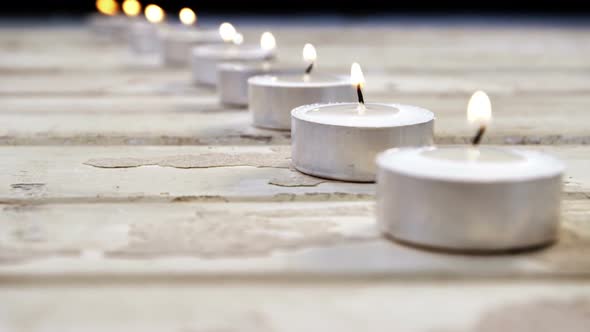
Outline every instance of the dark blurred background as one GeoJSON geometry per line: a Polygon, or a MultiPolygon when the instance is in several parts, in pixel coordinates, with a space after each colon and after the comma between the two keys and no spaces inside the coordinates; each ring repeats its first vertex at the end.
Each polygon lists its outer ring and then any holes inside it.
{"type": "MultiPolygon", "coordinates": [[[[558,15],[568,15],[577,16],[590,14],[590,0],[473,0],[469,1],[443,0],[434,1],[430,0],[397,0],[386,1],[380,0],[334,1],[286,0],[227,0],[205,1],[169,0],[140,1],[145,5],[149,3],[154,3],[159,5],[169,12],[175,12],[186,5],[202,13],[215,14],[219,13],[253,15],[267,14],[294,15],[305,13],[351,15],[398,14],[434,14],[438,15],[442,13],[465,14],[504,14],[525,15],[529,14],[558,15]]],[[[95,2],[86,0],[3,0],[0,15],[6,16],[23,15],[47,16],[60,15],[78,15],[93,12],[95,7],[95,2]]]]}

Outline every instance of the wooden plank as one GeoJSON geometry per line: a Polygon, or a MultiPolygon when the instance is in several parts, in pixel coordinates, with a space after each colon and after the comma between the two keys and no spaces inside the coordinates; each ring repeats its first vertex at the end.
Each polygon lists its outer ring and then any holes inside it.
{"type": "Polygon", "coordinates": [[[31,145],[74,144],[109,145],[115,144],[146,145],[216,145],[239,144],[289,144],[290,133],[286,131],[277,131],[258,129],[250,126],[251,118],[246,110],[230,111],[219,110],[212,104],[212,112],[207,112],[207,106],[198,106],[195,110],[181,111],[185,106],[180,105],[181,112],[174,112],[175,105],[169,114],[159,113],[147,113],[140,116],[136,113],[116,114],[112,112],[86,114],[82,113],[66,113],[47,115],[41,114],[6,114],[0,116],[1,122],[6,125],[0,130],[0,143],[11,145],[31,145]]]}
{"type": "Polygon", "coordinates": [[[139,281],[132,284],[107,284],[103,283],[64,285],[53,285],[49,287],[4,287],[0,288],[2,319],[2,328],[7,331],[29,330],[34,331],[73,331],[88,330],[89,325],[97,330],[117,332],[139,330],[147,332],[162,331],[242,331],[247,332],[344,331],[376,331],[389,329],[412,332],[443,331],[471,332],[478,331],[497,331],[516,332],[527,331],[531,326],[540,332],[563,330],[581,332],[587,329],[590,291],[588,283],[578,282],[502,283],[428,283],[424,284],[383,282],[363,283],[296,284],[290,283],[240,284],[226,282],[222,284],[152,283],[139,281]]]}
{"type": "MultiPolygon", "coordinates": [[[[111,145],[118,144],[149,145],[190,144],[196,145],[218,144],[289,144],[289,132],[257,129],[251,126],[251,119],[247,110],[226,108],[218,104],[216,96],[210,96],[128,97],[109,98],[99,97],[42,97],[38,98],[12,97],[0,98],[0,145],[41,145],[64,144],[111,145]]],[[[492,94],[494,120],[484,139],[484,143],[503,144],[590,144],[590,135],[586,125],[590,120],[590,99],[582,95],[574,96],[527,96],[515,97],[492,94]]],[[[384,95],[368,92],[366,99],[419,105],[435,112],[437,120],[435,126],[436,142],[440,144],[466,143],[473,134],[472,128],[467,125],[465,112],[468,96],[428,96],[394,93],[384,95]]]]}
{"type": "MultiPolygon", "coordinates": [[[[262,31],[271,30],[276,34],[282,58],[299,60],[301,46],[308,41],[318,46],[323,64],[347,64],[353,61],[397,68],[457,70],[477,69],[494,70],[502,69],[531,68],[539,70],[588,68],[587,58],[590,54],[589,39],[585,27],[515,26],[508,28],[495,25],[484,26],[472,23],[454,26],[446,24],[406,25],[388,21],[389,25],[355,25],[353,21],[351,25],[335,27],[331,26],[278,26],[274,24],[253,28],[246,26],[241,29],[246,35],[246,40],[256,41],[262,31]],[[351,54],[349,45],[364,45],[351,54]]],[[[109,69],[117,71],[121,69],[113,59],[124,57],[118,44],[106,44],[83,29],[59,29],[33,29],[17,30],[3,29],[6,33],[0,42],[7,51],[0,56],[1,69],[8,71],[23,70],[100,70],[109,69]],[[61,43],[59,48],[53,47],[57,41],[61,43]],[[71,56],[82,54],[86,56],[71,56]]]]}
{"type": "Polygon", "coordinates": [[[263,199],[291,200],[297,196],[325,198],[345,196],[350,198],[363,197],[373,192],[373,185],[318,180],[314,178],[315,183],[309,184],[306,177],[289,169],[288,152],[275,152],[273,147],[171,147],[167,148],[157,147],[109,147],[67,147],[5,147],[0,149],[1,181],[10,185],[0,189],[0,200],[10,201],[47,200],[75,201],[116,200],[126,201],[139,199],[168,201],[190,199],[254,200],[263,199]],[[120,159],[120,165],[126,165],[128,157],[145,159],[144,166],[155,158],[180,159],[188,154],[196,162],[207,156],[209,165],[202,168],[188,169],[171,167],[147,166],[132,168],[99,168],[83,164],[91,159],[120,159]],[[259,167],[243,166],[229,168],[223,167],[229,158],[243,156],[252,155],[250,159],[261,160],[259,167]],[[277,157],[285,161],[279,165],[275,164],[277,157]],[[70,182],[71,176],[75,176],[78,180],[70,182]],[[277,183],[286,185],[273,185],[273,181],[277,183]]]}
{"type": "MultiPolygon", "coordinates": [[[[587,94],[590,90],[590,79],[587,71],[565,72],[534,72],[522,70],[491,72],[430,72],[408,73],[380,67],[371,62],[366,62],[367,93],[379,95],[396,95],[394,94],[429,96],[468,95],[479,88],[493,95],[520,97],[529,95],[542,96],[546,94],[572,96],[587,94]]],[[[85,73],[41,73],[33,75],[3,74],[3,79],[0,83],[0,96],[121,96],[154,95],[170,96],[179,95],[193,96],[198,95],[215,95],[211,88],[192,86],[190,69],[171,69],[153,68],[151,69],[131,69],[114,73],[105,73],[95,74],[90,77],[85,73]]],[[[350,60],[338,66],[330,65],[325,71],[349,76],[350,60]]]]}
{"type": "Polygon", "coordinates": [[[200,278],[215,276],[259,278],[276,277],[303,278],[368,278],[409,279],[500,277],[590,277],[590,261],[586,258],[590,250],[590,224],[586,216],[590,201],[586,200],[564,200],[560,239],[557,244],[540,250],[500,256],[461,255],[427,251],[401,245],[381,237],[374,221],[374,203],[370,201],[329,202],[325,201],[290,202],[246,202],[236,203],[214,202],[164,203],[28,204],[0,206],[3,217],[0,242],[0,280],[18,280],[26,278],[42,283],[45,278],[66,279],[70,277],[91,278],[103,277],[200,278]]]}
{"type": "MultiPolygon", "coordinates": [[[[229,201],[254,200],[265,200],[320,199],[344,197],[348,199],[366,198],[373,194],[374,185],[331,181],[322,182],[312,177],[306,177],[289,169],[289,148],[277,150],[271,147],[140,147],[126,146],[104,147],[73,147],[0,147],[0,182],[8,185],[0,187],[0,200],[7,202],[48,201],[90,201],[115,200],[119,201],[140,200],[172,201],[182,199],[204,199],[212,197],[229,201]],[[133,164],[145,166],[130,168],[98,168],[87,164],[93,158],[95,166],[113,159],[109,167],[124,167],[133,164]],[[245,161],[232,163],[251,166],[226,167],[231,160],[240,157],[245,161]],[[191,158],[193,163],[205,162],[190,169],[176,167],[191,167],[182,163],[191,158]],[[161,167],[171,165],[176,159],[175,167],[161,167]],[[168,160],[161,164],[160,159],[168,160]],[[159,162],[162,166],[153,166],[159,162]]],[[[575,146],[559,147],[541,146],[535,148],[554,155],[563,160],[567,166],[564,191],[568,197],[586,198],[590,192],[589,147],[575,146]]]]}

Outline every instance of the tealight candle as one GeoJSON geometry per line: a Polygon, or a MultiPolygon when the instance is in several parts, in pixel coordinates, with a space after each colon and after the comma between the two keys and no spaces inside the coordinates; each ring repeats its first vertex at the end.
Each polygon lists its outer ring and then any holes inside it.
{"type": "Polygon", "coordinates": [[[179,18],[181,22],[181,26],[170,26],[161,32],[162,52],[162,57],[165,64],[172,66],[183,66],[189,64],[191,51],[193,47],[206,44],[211,44],[222,43],[223,41],[216,30],[202,30],[193,28],[198,18],[192,9],[184,7],[179,11],[179,18]]]}
{"type": "Polygon", "coordinates": [[[129,35],[129,39],[131,50],[137,53],[142,54],[158,53],[160,51],[159,24],[163,22],[165,15],[164,11],[157,5],[150,4],[145,8],[144,13],[147,21],[139,20],[132,24],[129,35]]]}
{"type": "Polygon", "coordinates": [[[270,50],[261,48],[257,45],[253,45],[243,44],[243,36],[235,30],[235,29],[230,23],[222,23],[219,28],[219,33],[225,44],[217,45],[206,45],[193,48],[192,53],[192,65],[193,81],[197,84],[217,86],[218,82],[217,73],[217,64],[224,62],[238,62],[242,63],[255,62],[274,59],[275,55],[274,49],[270,50]]]}
{"type": "Polygon", "coordinates": [[[97,13],[90,15],[88,22],[90,29],[100,37],[116,39],[124,39],[124,34],[121,34],[128,28],[128,19],[124,16],[119,14],[119,4],[114,0],[97,0],[96,3],[97,13]]]}
{"type": "Polygon", "coordinates": [[[400,241],[426,247],[465,251],[497,251],[519,249],[539,246],[555,241],[560,213],[560,198],[564,165],[556,159],[538,152],[503,148],[477,148],[486,127],[484,120],[491,115],[491,105],[485,93],[477,92],[470,101],[468,111],[470,120],[479,123],[478,133],[474,138],[472,147],[457,147],[435,148],[431,147],[394,149],[381,153],[377,159],[378,168],[377,193],[377,222],[384,233],[400,241]]]}
{"type": "Polygon", "coordinates": [[[360,88],[363,80],[359,65],[354,63],[351,75],[359,90],[359,103],[339,103],[307,105],[296,108],[292,111],[292,161],[295,168],[304,173],[321,177],[339,180],[361,182],[374,182],[376,170],[374,159],[378,153],[392,147],[432,145],[434,117],[433,112],[413,106],[394,104],[370,103],[365,104],[360,88]]]}
{"type": "MultiPolygon", "coordinates": [[[[298,72],[297,68],[278,65],[268,60],[262,61],[254,61],[246,63],[234,62],[230,62],[220,63],[217,67],[218,86],[220,95],[221,103],[236,106],[246,106],[248,103],[248,79],[253,76],[267,74],[294,74],[298,72]]],[[[264,32],[261,36],[260,42],[261,48],[273,52],[276,48],[276,41],[271,32],[264,32]]]]}
{"type": "Polygon", "coordinates": [[[289,130],[291,126],[291,111],[296,107],[308,104],[334,102],[350,102],[355,100],[354,91],[350,84],[349,78],[332,75],[311,73],[316,59],[316,52],[312,44],[306,44],[303,50],[303,58],[307,63],[307,69],[300,74],[283,74],[256,76],[252,77],[248,80],[248,97],[249,109],[253,118],[253,124],[258,127],[283,130],[289,130]]]}

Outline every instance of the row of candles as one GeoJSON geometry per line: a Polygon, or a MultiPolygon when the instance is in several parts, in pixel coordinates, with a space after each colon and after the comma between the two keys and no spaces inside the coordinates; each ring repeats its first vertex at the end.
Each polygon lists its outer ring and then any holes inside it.
{"type": "MultiPolygon", "coordinates": [[[[134,22],[129,28],[129,41],[137,52],[160,50],[167,65],[191,65],[194,83],[217,86],[223,104],[248,105],[254,127],[292,131],[292,163],[297,170],[313,176],[351,182],[377,182],[377,220],[383,232],[396,240],[426,247],[465,251],[499,251],[534,247],[551,243],[556,239],[560,210],[563,164],[552,157],[535,151],[505,148],[479,146],[491,119],[491,102],[484,92],[478,91],[468,100],[467,119],[474,125],[475,134],[469,146],[433,147],[435,115],[430,111],[416,106],[387,103],[366,102],[363,93],[365,81],[361,66],[353,62],[348,76],[319,73],[315,69],[317,54],[312,44],[303,46],[304,64],[300,67],[280,65],[276,60],[276,40],[270,32],[263,33],[259,45],[243,44],[243,36],[229,23],[222,23],[217,31],[192,28],[197,18],[192,10],[185,8],[178,14],[184,26],[157,26],[165,17],[162,9],[154,5],[145,7],[146,21],[134,22]]],[[[126,0],[122,7],[129,16],[137,16],[142,8],[136,0],[126,0]]],[[[98,0],[97,7],[103,11],[118,7],[113,0],[98,0]]]]}

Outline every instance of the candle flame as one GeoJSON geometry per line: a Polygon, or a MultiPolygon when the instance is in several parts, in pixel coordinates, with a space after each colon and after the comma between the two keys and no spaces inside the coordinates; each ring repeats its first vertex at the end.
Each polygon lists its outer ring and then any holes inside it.
{"type": "Polygon", "coordinates": [[[98,11],[103,14],[106,15],[112,16],[118,13],[119,8],[117,2],[113,0],[97,0],[95,4],[98,11]]]}
{"type": "Polygon", "coordinates": [[[306,63],[312,63],[316,61],[317,57],[317,55],[315,47],[311,44],[308,43],[304,45],[303,50],[303,58],[306,63]]]}
{"type": "Polygon", "coordinates": [[[158,6],[153,4],[151,4],[145,7],[144,13],[148,21],[152,23],[159,23],[163,21],[165,16],[165,14],[161,7],[158,6]]]}
{"type": "Polygon", "coordinates": [[[179,14],[179,18],[182,23],[187,26],[193,25],[197,21],[197,17],[194,11],[189,8],[185,7],[180,10],[179,14]]]}
{"type": "Polygon", "coordinates": [[[219,33],[221,37],[225,42],[229,42],[233,41],[234,37],[237,32],[233,25],[227,22],[225,22],[220,25],[219,29],[219,33]]]}
{"type": "Polygon", "coordinates": [[[236,33],[234,36],[232,41],[234,45],[241,45],[243,43],[244,39],[243,35],[240,33],[236,33]]]}
{"type": "Polygon", "coordinates": [[[260,42],[261,48],[264,50],[270,51],[275,49],[276,47],[276,42],[275,38],[271,32],[265,32],[261,35],[260,42]]]}
{"type": "Polygon", "coordinates": [[[468,104],[467,111],[467,117],[469,122],[480,126],[484,126],[488,124],[491,120],[492,114],[492,109],[490,100],[488,96],[485,92],[481,91],[476,91],[471,97],[468,104]]]}
{"type": "Polygon", "coordinates": [[[122,7],[124,14],[130,17],[135,17],[139,15],[141,11],[141,4],[136,0],[126,0],[122,3],[122,7]]]}
{"type": "Polygon", "coordinates": [[[361,67],[358,63],[354,62],[351,66],[351,84],[357,87],[359,86],[363,88],[365,84],[365,80],[361,67]]]}

